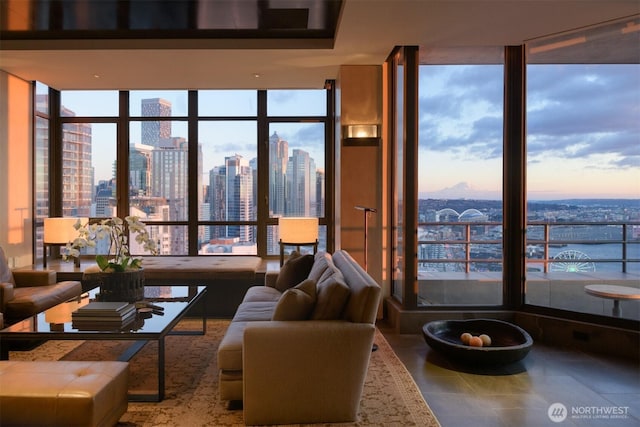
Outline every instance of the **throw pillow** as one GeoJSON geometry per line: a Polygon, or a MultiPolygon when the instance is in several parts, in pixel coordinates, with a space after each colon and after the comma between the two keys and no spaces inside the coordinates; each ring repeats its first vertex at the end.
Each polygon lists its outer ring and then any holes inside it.
{"type": "Polygon", "coordinates": [[[314,259],[313,255],[301,255],[297,252],[294,251],[281,268],[276,280],[274,287],[281,292],[283,292],[290,288],[299,284],[307,278],[313,265],[314,259]]]}
{"type": "Polygon", "coordinates": [[[316,282],[310,279],[307,279],[298,285],[285,291],[278,302],[273,315],[272,320],[290,321],[303,320],[308,319],[314,307],[316,299],[316,282]]]}
{"type": "Polygon", "coordinates": [[[317,283],[317,300],[311,316],[311,320],[337,320],[342,318],[342,314],[350,296],[350,287],[345,283],[344,278],[339,270],[334,270],[334,273],[327,277],[323,277],[322,281],[317,283]]]}

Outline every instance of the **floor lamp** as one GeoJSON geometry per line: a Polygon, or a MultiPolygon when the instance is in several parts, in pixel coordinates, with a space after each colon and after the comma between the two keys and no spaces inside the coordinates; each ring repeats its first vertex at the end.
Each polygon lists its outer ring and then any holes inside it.
{"type": "MultiPolygon", "coordinates": [[[[368,219],[369,213],[377,213],[377,210],[374,208],[357,205],[354,209],[360,210],[364,212],[364,268],[368,273],[367,266],[368,241],[368,219]]],[[[378,349],[378,345],[374,342],[372,346],[372,351],[376,351],[378,349]]]]}
{"type": "Polygon", "coordinates": [[[368,219],[369,213],[377,213],[377,210],[374,208],[357,205],[354,209],[360,210],[364,212],[364,268],[367,272],[367,264],[368,242],[368,219]]]}

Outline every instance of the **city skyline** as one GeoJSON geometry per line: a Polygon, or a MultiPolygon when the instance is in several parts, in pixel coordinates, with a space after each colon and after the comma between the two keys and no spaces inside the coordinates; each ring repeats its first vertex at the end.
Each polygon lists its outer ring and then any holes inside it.
{"type": "MultiPolygon", "coordinates": [[[[640,102],[638,91],[629,91],[628,87],[640,87],[640,75],[637,64],[627,66],[562,66],[552,67],[532,66],[529,90],[532,94],[528,114],[528,200],[548,200],[574,198],[621,198],[634,199],[640,197],[640,122],[637,118],[640,102]],[[553,76],[575,67],[583,67],[583,78],[573,78],[567,88],[554,84],[553,76]],[[593,100],[585,102],[580,94],[597,82],[593,100]],[[576,103],[586,112],[583,116],[574,111],[576,103]],[[563,110],[572,112],[565,120],[561,120],[563,110]],[[585,122],[590,123],[585,130],[580,128],[585,122]]],[[[501,128],[502,92],[487,94],[487,86],[491,83],[502,88],[501,73],[483,71],[479,66],[457,66],[433,79],[430,90],[440,99],[454,105],[474,95],[478,102],[465,104],[465,116],[472,118],[464,125],[453,116],[443,116],[447,109],[441,108],[438,115],[429,118],[441,128],[432,149],[425,151],[421,146],[434,135],[420,128],[419,170],[429,170],[429,174],[419,178],[419,191],[421,195],[438,192],[447,197],[456,197],[445,192],[465,181],[476,198],[501,199],[502,181],[501,135],[494,136],[488,140],[477,139],[481,133],[501,128]],[[464,75],[464,86],[449,77],[452,72],[464,75]]],[[[200,142],[215,147],[215,151],[203,150],[205,163],[216,161],[221,164],[225,156],[238,153],[248,158],[255,155],[257,134],[255,121],[245,122],[218,122],[208,130],[209,122],[200,122],[200,142]]],[[[207,114],[255,114],[255,91],[200,91],[209,94],[217,101],[208,104],[207,114]]],[[[79,105],[85,104],[89,92],[96,101],[84,115],[118,115],[98,99],[104,97],[117,100],[117,91],[62,91],[63,99],[79,105]]],[[[186,115],[186,91],[131,91],[132,117],[141,114],[132,108],[145,97],[159,97],[171,101],[174,116],[186,115]]],[[[97,145],[105,147],[106,155],[96,151],[95,158],[115,158],[115,127],[105,130],[103,125],[99,132],[93,132],[97,145]]],[[[302,129],[272,123],[269,133],[275,131],[294,146],[299,139],[302,129]]],[[[288,91],[280,91],[278,102],[290,103],[292,109],[311,103],[304,99],[309,93],[286,96],[288,91]]],[[[173,136],[187,136],[186,122],[172,121],[173,136]]],[[[96,167],[96,177],[107,176],[111,169],[110,163],[101,161],[96,167]]],[[[139,126],[131,126],[131,143],[141,141],[139,126]]],[[[420,98],[421,124],[425,119],[424,99],[420,98]]],[[[315,140],[314,144],[323,144],[325,140],[315,140]]]]}

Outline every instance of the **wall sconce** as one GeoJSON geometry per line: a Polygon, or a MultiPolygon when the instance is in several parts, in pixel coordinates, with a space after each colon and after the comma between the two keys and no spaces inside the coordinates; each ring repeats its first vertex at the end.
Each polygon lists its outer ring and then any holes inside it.
{"type": "Polygon", "coordinates": [[[283,217],[279,219],[280,264],[282,267],[284,260],[284,246],[297,246],[298,251],[301,246],[313,246],[313,254],[317,253],[318,239],[318,218],[312,217],[283,217]]]}
{"type": "MultiPolygon", "coordinates": [[[[58,217],[54,218],[44,218],[43,255],[43,265],[46,269],[47,263],[47,259],[46,246],[65,246],[68,242],[72,241],[78,236],[78,232],[74,226],[79,220],[81,224],[85,224],[88,222],[88,218],[63,217],[58,217]]],[[[75,261],[75,266],[79,267],[80,261],[78,257],[75,261]]]]}
{"type": "Polygon", "coordinates": [[[376,124],[359,124],[357,125],[349,125],[343,126],[343,145],[348,146],[377,146],[380,142],[379,126],[376,124]]]}

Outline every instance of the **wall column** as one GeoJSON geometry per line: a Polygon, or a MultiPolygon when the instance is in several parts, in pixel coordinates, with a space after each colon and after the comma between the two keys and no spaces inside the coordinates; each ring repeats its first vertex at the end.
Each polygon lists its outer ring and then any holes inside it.
{"type": "Polygon", "coordinates": [[[383,116],[382,66],[372,65],[342,66],[337,84],[337,97],[339,105],[339,117],[336,136],[336,203],[336,222],[338,229],[336,237],[336,248],[348,251],[361,266],[365,266],[365,249],[368,273],[383,286],[383,294],[387,295],[384,284],[386,256],[386,239],[383,239],[383,226],[386,215],[386,157],[383,116]],[[345,129],[347,125],[374,124],[378,126],[380,139],[365,141],[345,140],[345,129]],[[372,208],[377,212],[368,212],[367,248],[364,247],[365,226],[365,212],[356,208],[357,205],[372,208]]]}
{"type": "Polygon", "coordinates": [[[0,70],[0,245],[4,250],[11,268],[33,264],[32,256],[33,184],[32,163],[33,107],[32,84],[0,70]]]}

